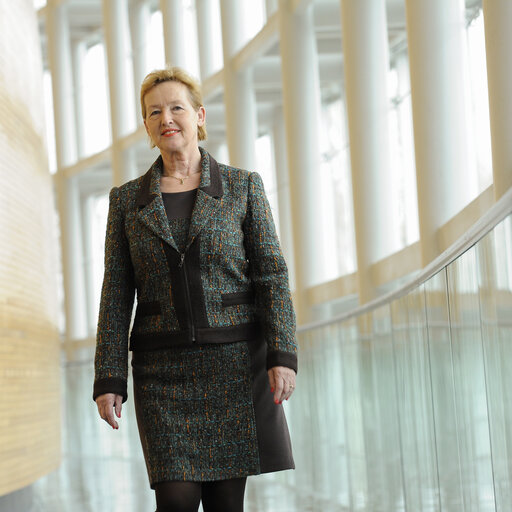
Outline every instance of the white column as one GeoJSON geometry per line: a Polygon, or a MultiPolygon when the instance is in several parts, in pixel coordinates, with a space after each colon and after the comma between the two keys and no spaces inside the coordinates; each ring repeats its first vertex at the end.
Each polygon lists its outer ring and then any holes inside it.
{"type": "MultiPolygon", "coordinates": [[[[83,251],[83,264],[85,280],[85,285],[83,294],[87,319],[87,326],[88,336],[94,336],[97,319],[95,314],[96,310],[94,300],[93,285],[94,281],[93,268],[93,254],[91,241],[93,236],[92,231],[92,222],[86,222],[82,224],[81,240],[83,251]]],[[[80,214],[82,219],[91,219],[92,207],[94,199],[94,195],[80,197],[80,214]]]]}
{"type": "MultiPolygon", "coordinates": [[[[135,146],[127,148],[123,150],[122,155],[124,170],[124,176],[126,181],[134,179],[141,175],[141,169],[138,168],[137,161],[137,150],[135,146]]],[[[143,169],[144,172],[148,169],[143,169]]]]}
{"type": "Polygon", "coordinates": [[[85,271],[83,257],[82,230],[82,218],[80,208],[80,194],[79,185],[76,177],[69,178],[61,173],[57,173],[55,180],[61,232],[61,243],[65,297],[64,306],[66,322],[66,339],[70,340],[83,338],[88,335],[87,322],[87,298],[85,290],[85,271]]]}
{"type": "Polygon", "coordinates": [[[255,161],[255,142],[257,134],[257,111],[252,76],[252,70],[248,69],[238,71],[233,68],[232,58],[241,47],[243,43],[243,28],[242,3],[238,0],[221,0],[221,11],[224,64],[224,98],[226,117],[226,133],[231,165],[248,169],[254,169],[255,161]]]}
{"type": "Polygon", "coordinates": [[[512,46],[512,2],[508,0],[483,0],[487,65],[492,153],[493,167],[494,190],[496,201],[512,187],[512,68],[510,58],[510,50],[512,46]]]}
{"type": "Polygon", "coordinates": [[[299,322],[304,324],[308,319],[308,306],[304,301],[304,293],[309,284],[317,281],[321,259],[322,236],[321,221],[318,217],[319,206],[321,199],[317,182],[320,170],[320,153],[318,135],[321,101],[320,96],[318,58],[311,5],[293,12],[292,1],[282,0],[279,7],[280,48],[281,54],[283,90],[283,108],[286,132],[290,193],[290,200],[293,223],[293,239],[295,266],[296,301],[295,305],[299,322]]]}
{"type": "Polygon", "coordinates": [[[57,166],[59,170],[75,162],[76,158],[75,113],[71,49],[67,4],[55,4],[50,1],[46,9],[47,15],[46,28],[48,43],[48,55],[52,78],[53,100],[54,108],[57,166]]]}
{"type": "Polygon", "coordinates": [[[463,208],[476,194],[476,184],[468,170],[470,166],[466,133],[464,66],[464,47],[463,40],[465,32],[464,0],[406,0],[406,14],[410,67],[418,198],[418,209],[422,262],[424,266],[434,259],[440,252],[436,235],[439,228],[463,208]]]}
{"type": "Polygon", "coordinates": [[[199,55],[200,69],[200,76],[203,81],[213,73],[214,55],[214,47],[212,25],[214,3],[210,0],[196,0],[196,13],[199,55]]]}
{"type": "Polygon", "coordinates": [[[277,11],[278,7],[278,1],[276,0],[265,0],[266,14],[267,19],[269,18],[277,11]]]}
{"type": "Polygon", "coordinates": [[[178,66],[187,69],[187,65],[185,52],[186,36],[184,28],[184,4],[183,0],[160,0],[160,9],[162,13],[164,35],[165,53],[166,62],[173,66],[178,66]]]}
{"type": "Polygon", "coordinates": [[[126,181],[126,177],[123,154],[118,141],[135,128],[134,111],[132,70],[129,61],[130,48],[129,43],[128,5],[126,0],[103,0],[103,20],[108,63],[108,72],[112,135],[112,155],[113,185],[119,185],[126,181]]]}
{"type": "Polygon", "coordinates": [[[398,233],[393,233],[392,203],[388,122],[389,99],[386,85],[389,62],[385,0],[341,0],[341,7],[345,83],[351,165],[358,274],[359,302],[365,303],[374,298],[376,294],[371,278],[370,268],[373,263],[398,249],[398,233]]]}
{"type": "Polygon", "coordinates": [[[287,156],[286,131],[285,126],[283,110],[281,106],[275,108],[271,135],[274,159],[277,187],[279,211],[280,243],[288,266],[290,278],[290,283],[293,290],[295,283],[294,248],[292,232],[293,228],[293,222],[291,213],[290,192],[290,176],[288,167],[287,156]]]}
{"type": "Polygon", "coordinates": [[[74,42],[72,48],[73,79],[74,89],[75,126],[76,135],[77,158],[80,159],[84,157],[84,146],[85,142],[84,135],[84,125],[83,121],[84,117],[83,106],[83,64],[86,53],[85,41],[74,42]]]}
{"type": "Polygon", "coordinates": [[[147,30],[149,26],[151,16],[149,3],[144,0],[137,0],[130,5],[130,22],[131,44],[133,59],[133,73],[134,89],[135,111],[135,117],[137,125],[142,125],[143,121],[140,104],[140,88],[143,80],[149,71],[147,67],[147,30]]]}
{"type": "Polygon", "coordinates": [[[48,43],[48,55],[52,78],[56,146],[58,171],[55,178],[57,204],[60,226],[64,292],[65,296],[64,304],[66,323],[66,340],[79,338],[87,335],[86,322],[86,313],[84,297],[84,278],[80,237],[82,223],[79,208],[79,194],[77,184],[63,174],[63,169],[76,161],[75,108],[73,86],[71,48],[67,4],[55,4],[49,1],[46,10],[47,14],[46,27],[48,43]]]}

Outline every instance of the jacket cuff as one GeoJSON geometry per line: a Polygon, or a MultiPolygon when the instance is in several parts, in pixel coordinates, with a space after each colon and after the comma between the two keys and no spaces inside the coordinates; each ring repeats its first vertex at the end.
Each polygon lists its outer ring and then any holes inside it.
{"type": "Polygon", "coordinates": [[[278,366],[282,366],[287,367],[293,370],[297,373],[298,368],[297,361],[297,357],[296,353],[285,352],[281,351],[271,351],[267,353],[267,371],[273,367],[278,366]]]}
{"type": "Polygon", "coordinates": [[[122,403],[126,402],[127,398],[127,380],[120,378],[102,378],[104,379],[99,379],[94,382],[93,397],[93,401],[99,396],[106,393],[112,393],[117,394],[123,397],[122,403]]]}

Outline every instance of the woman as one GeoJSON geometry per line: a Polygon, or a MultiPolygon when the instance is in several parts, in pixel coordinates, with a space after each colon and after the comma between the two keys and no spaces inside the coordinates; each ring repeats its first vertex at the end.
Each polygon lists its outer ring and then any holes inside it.
{"type": "Polygon", "coordinates": [[[197,142],[206,138],[205,113],[198,84],[179,67],[150,72],[141,86],[142,115],[148,135],[161,154],[145,175],[111,190],[105,249],[105,270],[98,325],[95,370],[94,396],[100,416],[117,430],[123,402],[127,399],[128,349],[132,351],[132,371],[137,421],[151,487],[156,491],[157,511],[197,511],[201,500],[205,511],[241,511],[247,475],[294,468],[289,436],[281,403],[293,394],[297,364],[294,315],[285,265],[260,175],[217,163],[197,142]],[[137,307],[131,334],[129,330],[135,290],[137,294],[137,307]]]}

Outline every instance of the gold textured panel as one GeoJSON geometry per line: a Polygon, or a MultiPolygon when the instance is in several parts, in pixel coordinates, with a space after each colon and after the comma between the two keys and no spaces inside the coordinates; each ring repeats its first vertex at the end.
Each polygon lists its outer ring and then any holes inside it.
{"type": "Polygon", "coordinates": [[[0,0],[0,146],[0,202],[1,206],[0,225],[0,496],[25,486],[57,467],[60,461],[60,388],[59,339],[57,330],[56,279],[56,244],[52,185],[49,173],[43,134],[42,69],[36,16],[30,1],[8,2],[0,0]]]}

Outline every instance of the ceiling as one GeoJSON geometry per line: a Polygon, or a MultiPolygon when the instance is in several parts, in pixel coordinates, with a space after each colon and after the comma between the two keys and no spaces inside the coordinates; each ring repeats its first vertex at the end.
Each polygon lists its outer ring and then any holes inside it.
{"type": "MultiPolygon", "coordinates": [[[[319,61],[319,75],[322,94],[325,99],[340,96],[343,85],[343,66],[340,0],[306,0],[313,4],[314,21],[319,61]]],[[[279,51],[279,43],[276,39],[263,54],[258,55],[252,63],[256,97],[258,108],[258,125],[261,131],[266,131],[273,116],[273,109],[280,104],[282,87],[281,76],[281,61],[279,51]]],[[[101,0],[66,0],[69,5],[70,33],[72,41],[85,41],[90,45],[102,40],[102,15],[101,0]]],[[[390,53],[406,50],[405,0],[386,0],[390,53]]],[[[210,137],[222,141],[225,135],[224,112],[221,87],[211,91],[205,100],[208,111],[208,129],[210,137]]],[[[39,21],[44,67],[48,67],[46,54],[45,9],[40,9],[39,14],[39,21]]],[[[481,0],[466,0],[467,9],[478,8],[481,4],[481,0]]],[[[139,160],[146,162],[147,158],[147,146],[144,140],[139,160]]],[[[158,0],[151,0],[151,9],[158,9],[158,0]]],[[[132,3],[138,0],[128,0],[132,3]]]]}

